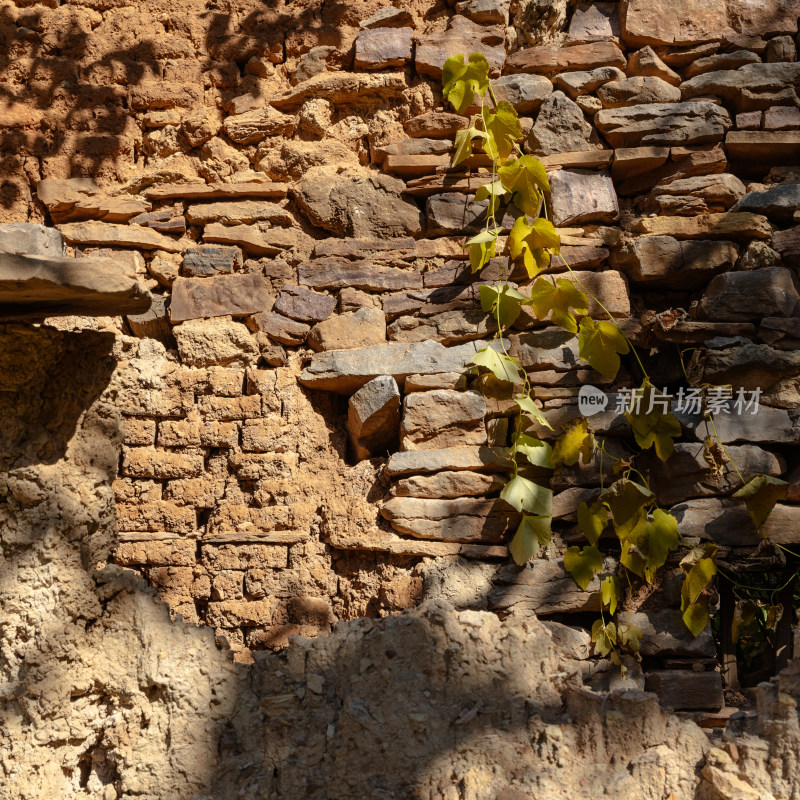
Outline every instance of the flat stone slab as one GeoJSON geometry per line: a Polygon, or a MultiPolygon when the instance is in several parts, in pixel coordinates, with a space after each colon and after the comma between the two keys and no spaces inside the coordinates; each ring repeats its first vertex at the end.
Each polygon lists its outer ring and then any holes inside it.
{"type": "Polygon", "coordinates": [[[553,173],[550,177],[552,196],[552,207],[553,221],[556,226],[567,226],[591,223],[614,223],[619,215],[619,207],[613,181],[608,174],[586,171],[561,170],[553,173]]]}
{"type": "MultiPolygon", "coordinates": [[[[311,389],[325,390],[350,395],[369,381],[381,375],[392,375],[401,385],[407,376],[413,374],[430,374],[465,371],[475,353],[488,344],[482,340],[448,348],[437,342],[405,343],[390,343],[366,347],[355,350],[335,350],[315,354],[309,365],[300,376],[300,383],[311,389]]],[[[499,344],[491,345],[499,350],[499,344]]]]}
{"type": "Polygon", "coordinates": [[[61,316],[112,316],[143,313],[150,308],[151,296],[139,283],[132,268],[110,258],[76,258],[20,255],[0,252],[0,318],[19,318],[61,316]]]}
{"type": "Polygon", "coordinates": [[[612,147],[667,146],[712,143],[721,141],[732,125],[731,117],[725,109],[710,102],[698,101],[678,103],[652,103],[599,111],[594,118],[596,126],[612,147]]]}
{"type": "Polygon", "coordinates": [[[457,471],[467,470],[471,471],[492,472],[505,471],[511,467],[507,448],[467,446],[431,450],[395,452],[390,458],[385,467],[386,474],[392,477],[417,473],[430,473],[444,470],[457,471]]]}
{"type": "Polygon", "coordinates": [[[64,255],[64,238],[59,230],[41,225],[30,223],[9,223],[0,225],[0,252],[20,254],[59,257],[64,255]]]}
{"type": "Polygon", "coordinates": [[[236,316],[251,315],[265,310],[270,305],[269,286],[262,275],[254,273],[240,273],[209,278],[178,278],[173,282],[170,310],[170,318],[173,323],[187,320],[231,315],[236,316]]]}
{"type": "Polygon", "coordinates": [[[682,241],[670,236],[647,236],[630,241],[611,257],[611,264],[626,273],[632,282],[664,285],[681,289],[704,286],[715,274],[733,269],[737,259],[739,251],[736,245],[727,241],[682,241]]]}
{"type": "Polygon", "coordinates": [[[749,212],[766,215],[769,219],[782,223],[788,223],[792,222],[794,214],[800,207],[800,184],[795,183],[776,186],[764,192],[751,192],[742,197],[731,210],[749,212]]]}
{"type": "Polygon", "coordinates": [[[521,568],[514,565],[506,565],[498,573],[495,579],[495,586],[489,594],[489,608],[501,614],[515,613],[544,615],[560,613],[597,612],[601,609],[600,580],[613,569],[610,560],[605,566],[606,570],[593,578],[585,591],[579,588],[570,574],[565,571],[562,561],[533,560],[521,568]]]}
{"type": "Polygon", "coordinates": [[[634,613],[624,612],[619,617],[625,622],[638,626],[643,632],[640,651],[643,656],[668,656],[690,658],[713,658],[717,652],[711,629],[707,627],[698,637],[694,638],[685,626],[677,609],[673,608],[657,609],[634,613]]]}
{"type": "Polygon", "coordinates": [[[60,231],[71,244],[116,246],[137,248],[151,250],[164,250],[170,252],[180,252],[183,248],[179,242],[149,228],[139,226],[91,221],[66,223],[60,226],[60,231]]]}
{"type": "Polygon", "coordinates": [[[453,500],[437,499],[423,499],[407,497],[394,497],[381,508],[381,515],[388,520],[396,531],[418,538],[467,543],[472,542],[494,544],[502,541],[519,523],[521,515],[513,510],[501,499],[458,498],[453,500]]]}
{"type": "MultiPolygon", "coordinates": [[[[685,537],[712,541],[722,546],[757,547],[762,540],[762,536],[755,527],[742,500],[714,498],[700,498],[681,503],[672,507],[670,511],[678,520],[680,534],[685,537]]],[[[777,503],[768,517],[763,527],[763,537],[786,546],[800,543],[800,506],[777,503]]]]}
{"type": "MultiPolygon", "coordinates": [[[[646,673],[646,691],[656,693],[663,704],[676,710],[687,709],[701,709],[718,710],[724,706],[724,700],[721,673],[713,671],[697,672],[690,670],[657,670],[646,673]]],[[[679,613],[676,609],[675,614],[679,613]]]]}

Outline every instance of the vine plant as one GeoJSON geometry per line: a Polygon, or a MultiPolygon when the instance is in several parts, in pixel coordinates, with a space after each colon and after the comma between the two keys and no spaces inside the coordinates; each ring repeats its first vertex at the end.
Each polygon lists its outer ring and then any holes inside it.
{"type": "MultiPolygon", "coordinates": [[[[587,544],[567,548],[563,565],[583,591],[606,566],[597,541],[612,530],[620,544],[619,565],[601,580],[602,611],[591,632],[597,650],[622,667],[622,652],[638,654],[641,630],[615,617],[624,597],[620,574],[631,587],[631,575],[651,584],[671,553],[683,545],[690,549],[680,563],[685,575],[682,587],[682,620],[694,637],[704,630],[709,620],[717,547],[713,544],[694,546],[680,537],[677,518],[659,505],[643,474],[634,465],[635,458],[612,458],[583,416],[566,427],[552,447],[535,435],[536,425],[553,430],[536,402],[527,374],[508,350],[503,332],[515,323],[525,305],[540,319],[552,322],[578,337],[579,356],[608,379],[616,379],[622,356],[632,353],[644,378],[625,413],[639,449],[652,450],[665,462],[673,452],[674,440],[681,435],[681,424],[669,410],[669,399],[657,391],[635,349],[610,312],[585,286],[561,256],[569,277],[543,273],[560,250],[560,237],[548,214],[549,179],[541,160],[521,151],[522,127],[513,105],[497,98],[490,82],[488,62],[481,53],[472,53],[466,61],[462,53],[448,58],[443,67],[443,94],[458,114],[469,115],[469,125],[456,134],[451,168],[471,159],[476,142],[491,162],[491,180],[477,189],[474,200],[487,202],[484,229],[466,242],[473,273],[478,273],[501,252],[502,281],[479,287],[482,309],[493,316],[497,326],[496,340],[476,354],[472,361],[480,373],[512,386],[518,411],[509,446],[510,476],[500,495],[523,516],[509,547],[512,557],[522,566],[551,540],[552,490],[523,475],[527,465],[542,468],[588,463],[595,455],[611,459],[615,480],[604,487],[596,500],[578,505],[577,524],[587,544]],[[523,266],[531,283],[524,292],[508,281],[515,265],[523,266]],[[518,214],[504,243],[502,220],[508,211],[518,214]],[[607,317],[597,320],[589,315],[590,301],[607,317]]],[[[738,490],[759,529],[777,501],[786,495],[785,482],[759,474],[738,490]]]]}

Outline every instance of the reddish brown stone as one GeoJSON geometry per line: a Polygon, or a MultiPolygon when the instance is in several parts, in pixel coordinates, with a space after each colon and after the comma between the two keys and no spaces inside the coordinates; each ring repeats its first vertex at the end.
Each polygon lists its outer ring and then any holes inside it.
{"type": "Polygon", "coordinates": [[[170,316],[172,322],[229,315],[236,316],[244,316],[262,311],[270,305],[269,286],[262,275],[254,273],[245,273],[204,279],[188,278],[178,278],[173,282],[170,316]]]}

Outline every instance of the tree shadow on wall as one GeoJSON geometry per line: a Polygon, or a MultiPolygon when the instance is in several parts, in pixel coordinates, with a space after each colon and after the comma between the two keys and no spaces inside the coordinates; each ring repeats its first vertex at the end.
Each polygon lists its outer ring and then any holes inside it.
{"type": "Polygon", "coordinates": [[[536,619],[519,627],[504,627],[495,616],[468,613],[459,620],[449,606],[437,602],[398,617],[343,622],[331,636],[295,641],[284,653],[256,653],[253,666],[235,664],[215,645],[213,629],[170,620],[167,609],[137,573],[114,566],[94,569],[116,546],[112,488],[120,445],[108,335],[89,332],[62,334],[19,324],[4,329],[0,352],[30,359],[17,374],[17,403],[6,403],[0,484],[4,492],[0,581],[0,616],[4,623],[0,649],[0,733],[8,742],[8,757],[21,767],[5,777],[4,795],[15,800],[36,800],[43,796],[87,796],[114,785],[119,797],[307,800],[495,797],[505,784],[518,779],[531,788],[570,748],[592,743],[585,776],[617,757],[622,763],[667,740],[664,718],[654,701],[597,697],[574,685],[555,690],[564,677],[548,634],[536,619]],[[620,745],[603,730],[602,715],[614,711],[620,745]],[[559,746],[549,725],[561,725],[563,739],[559,746]]]}
{"type": "MultiPolygon", "coordinates": [[[[0,108],[12,109],[0,123],[0,170],[6,177],[0,183],[0,206],[12,208],[44,165],[44,175],[63,177],[94,177],[107,174],[118,179],[117,168],[148,160],[141,146],[142,125],[134,118],[148,111],[176,107],[190,114],[203,105],[206,88],[213,87],[222,105],[244,92],[259,98],[262,84],[244,71],[248,61],[274,48],[284,51],[287,33],[307,30],[312,41],[339,47],[343,39],[335,21],[354,14],[352,3],[318,1],[305,8],[288,9],[276,0],[269,0],[247,14],[232,9],[228,3],[197,3],[197,14],[185,9],[185,18],[135,6],[112,9],[100,24],[83,9],[69,5],[52,9],[37,5],[23,8],[0,7],[0,108]],[[38,166],[25,165],[26,155],[38,161],[38,166]],[[48,169],[46,161],[65,161],[48,169]]],[[[182,142],[184,153],[192,150],[187,140],[182,142]]]]}

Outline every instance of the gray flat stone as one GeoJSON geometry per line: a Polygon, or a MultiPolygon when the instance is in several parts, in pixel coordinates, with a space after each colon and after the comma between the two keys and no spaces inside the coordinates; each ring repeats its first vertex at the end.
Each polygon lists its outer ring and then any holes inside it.
{"type": "Polygon", "coordinates": [[[380,376],[367,383],[350,398],[348,405],[347,429],[357,458],[362,460],[387,449],[397,440],[400,421],[400,393],[396,380],[390,376],[380,376]]]}
{"type": "Polygon", "coordinates": [[[800,295],[797,291],[793,272],[786,267],[772,267],[752,271],[724,273],[715,277],[708,286],[700,304],[700,313],[704,319],[715,321],[736,321],[759,320],[764,317],[773,316],[792,316],[800,300],[800,295]]]}
{"type": "Polygon", "coordinates": [[[439,449],[446,447],[487,444],[487,435],[484,423],[487,408],[483,396],[477,392],[442,389],[433,391],[412,393],[405,398],[401,431],[401,450],[439,449]]]}
{"type": "Polygon", "coordinates": [[[15,318],[62,316],[112,316],[143,313],[150,307],[151,296],[138,281],[132,268],[110,258],[76,258],[20,255],[0,252],[0,317],[15,318]]]}
{"type": "Polygon", "coordinates": [[[689,709],[701,709],[718,710],[725,705],[721,673],[712,671],[702,672],[695,672],[691,670],[655,670],[645,674],[647,691],[657,694],[662,704],[676,710],[689,709]]]}
{"type": "Polygon", "coordinates": [[[57,257],[64,255],[64,238],[60,231],[37,224],[29,223],[9,223],[0,225],[0,252],[57,257]]]}
{"type": "MultiPolygon", "coordinates": [[[[390,343],[365,347],[355,350],[334,350],[315,354],[309,365],[300,376],[300,383],[309,388],[351,394],[372,379],[381,375],[392,375],[401,385],[409,374],[432,374],[448,372],[461,372],[468,368],[475,353],[488,344],[482,340],[448,348],[437,342],[405,343],[390,343]]],[[[496,342],[493,347],[500,348],[496,342]]]]}
{"type": "Polygon", "coordinates": [[[595,115],[595,124],[611,146],[623,148],[645,146],[702,144],[720,141],[733,124],[727,110],[709,102],[684,102],[680,103],[658,103],[603,110],[595,115]]]}
{"type": "Polygon", "coordinates": [[[431,450],[394,452],[385,466],[386,473],[391,477],[416,473],[428,473],[446,470],[459,471],[463,470],[493,472],[508,470],[511,466],[507,448],[464,446],[431,450]]]}
{"type": "Polygon", "coordinates": [[[719,273],[732,269],[738,256],[738,248],[734,243],[725,241],[682,241],[669,236],[650,236],[638,238],[624,244],[620,250],[612,255],[611,262],[613,267],[626,273],[630,280],[639,283],[647,283],[682,288],[705,286],[710,278],[719,273]]]}
{"type": "Polygon", "coordinates": [[[639,627],[643,633],[640,652],[644,656],[667,656],[691,658],[713,658],[716,653],[715,643],[709,626],[695,639],[685,626],[677,609],[668,608],[657,610],[650,610],[634,613],[624,612],[619,615],[621,620],[639,627]]]}
{"type": "Polygon", "coordinates": [[[764,215],[774,221],[787,224],[792,222],[795,213],[800,207],[800,184],[795,183],[776,186],[764,192],[752,192],[747,194],[737,202],[731,211],[747,211],[764,215]]]}
{"type": "Polygon", "coordinates": [[[553,221],[556,226],[567,226],[591,223],[614,223],[619,217],[619,207],[613,181],[608,174],[589,171],[559,170],[550,175],[553,221]]]}

